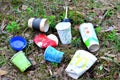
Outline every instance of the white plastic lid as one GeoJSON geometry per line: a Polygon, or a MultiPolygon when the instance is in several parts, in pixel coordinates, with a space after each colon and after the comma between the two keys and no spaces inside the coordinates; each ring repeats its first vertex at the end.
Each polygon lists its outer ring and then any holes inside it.
{"type": "Polygon", "coordinates": [[[71,23],[69,22],[61,22],[57,24],[55,28],[58,30],[63,30],[67,29],[71,27],[71,23]]]}

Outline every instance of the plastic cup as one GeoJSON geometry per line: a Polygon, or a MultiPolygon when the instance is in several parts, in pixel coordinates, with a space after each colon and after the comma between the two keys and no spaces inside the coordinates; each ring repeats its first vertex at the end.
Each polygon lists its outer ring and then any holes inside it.
{"type": "Polygon", "coordinates": [[[20,71],[23,72],[28,68],[32,65],[31,64],[30,61],[26,58],[25,53],[22,51],[17,52],[13,57],[12,57],[10,61],[18,68],[19,68],[20,71]]]}
{"type": "Polygon", "coordinates": [[[69,22],[61,22],[57,24],[56,27],[60,40],[62,43],[63,44],[70,44],[71,42],[72,37],[71,32],[71,23],[69,22]]]}
{"type": "Polygon", "coordinates": [[[48,61],[57,63],[61,63],[61,61],[63,57],[64,52],[61,52],[50,46],[48,46],[45,51],[44,54],[44,59],[48,61]]]}
{"type": "Polygon", "coordinates": [[[85,72],[94,64],[97,59],[94,55],[84,50],[77,50],[75,53],[75,54],[69,64],[65,70],[69,76],[73,78],[73,79],[77,79],[85,72]]]}
{"type": "Polygon", "coordinates": [[[80,25],[79,30],[81,34],[83,41],[90,52],[94,52],[98,50],[99,50],[100,46],[99,47],[99,42],[97,37],[92,23],[84,23],[80,25]]]}
{"type": "Polygon", "coordinates": [[[49,28],[49,24],[46,18],[30,18],[28,21],[28,27],[38,30],[42,32],[47,32],[49,28]]]}

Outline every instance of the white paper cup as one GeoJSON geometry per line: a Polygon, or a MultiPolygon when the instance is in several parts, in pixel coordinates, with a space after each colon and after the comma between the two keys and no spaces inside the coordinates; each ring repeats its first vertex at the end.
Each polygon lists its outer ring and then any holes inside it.
{"type": "Polygon", "coordinates": [[[94,64],[97,59],[94,55],[84,50],[77,50],[75,53],[75,54],[69,64],[65,70],[69,76],[73,78],[73,79],[77,79],[85,72],[94,64]]]}
{"type": "Polygon", "coordinates": [[[99,50],[100,46],[99,47],[99,42],[97,37],[92,23],[84,23],[80,25],[79,30],[81,34],[83,41],[90,52],[94,52],[98,50],[99,50]]]}
{"type": "Polygon", "coordinates": [[[57,24],[56,27],[60,40],[62,43],[63,44],[70,44],[71,42],[72,37],[71,32],[71,23],[69,22],[61,22],[57,24]]]}
{"type": "Polygon", "coordinates": [[[28,21],[28,27],[31,28],[38,30],[42,32],[47,32],[49,28],[49,24],[46,18],[30,18],[28,21]]]}
{"type": "Polygon", "coordinates": [[[56,42],[57,46],[58,44],[58,38],[53,34],[49,34],[47,37],[52,40],[56,42]]]}

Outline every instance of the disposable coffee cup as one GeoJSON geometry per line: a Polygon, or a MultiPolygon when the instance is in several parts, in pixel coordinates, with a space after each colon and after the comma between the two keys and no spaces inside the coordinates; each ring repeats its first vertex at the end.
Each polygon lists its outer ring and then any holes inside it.
{"type": "Polygon", "coordinates": [[[57,63],[61,63],[61,61],[63,57],[64,52],[59,51],[54,48],[50,46],[48,46],[45,51],[44,54],[44,59],[48,61],[57,63]]]}
{"type": "Polygon", "coordinates": [[[38,47],[43,48],[47,48],[49,46],[56,47],[58,44],[58,38],[53,34],[51,34],[47,36],[44,34],[37,34],[39,35],[35,36],[34,40],[33,40],[38,47]]]}
{"type": "Polygon", "coordinates": [[[58,38],[53,34],[49,34],[47,37],[52,40],[56,42],[56,45],[58,45],[58,38]]]}
{"type": "Polygon", "coordinates": [[[30,18],[28,21],[28,27],[38,30],[42,32],[47,32],[49,28],[49,24],[46,18],[30,18]]]}
{"type": "Polygon", "coordinates": [[[94,52],[98,50],[99,50],[100,46],[99,47],[99,42],[97,37],[92,23],[84,23],[80,25],[79,30],[82,37],[83,41],[90,52],[94,52]]]}
{"type": "Polygon", "coordinates": [[[26,58],[25,53],[22,51],[17,52],[10,60],[12,64],[13,63],[17,68],[19,68],[20,71],[23,72],[28,68],[32,65],[31,64],[30,61],[26,58]]]}
{"type": "Polygon", "coordinates": [[[69,64],[65,70],[68,75],[69,76],[73,78],[73,79],[77,79],[85,72],[96,62],[97,58],[92,54],[84,50],[77,50],[74,55],[72,59],[69,64]]]}
{"type": "Polygon", "coordinates": [[[57,32],[59,36],[60,40],[62,43],[63,44],[70,44],[71,42],[72,37],[71,32],[71,23],[69,22],[61,22],[56,25],[57,32]]]}

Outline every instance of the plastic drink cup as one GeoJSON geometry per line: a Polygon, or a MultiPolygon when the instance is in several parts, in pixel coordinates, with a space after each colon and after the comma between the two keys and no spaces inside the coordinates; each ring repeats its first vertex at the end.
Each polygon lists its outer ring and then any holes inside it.
{"type": "Polygon", "coordinates": [[[54,48],[50,46],[48,46],[45,51],[44,54],[44,59],[48,61],[57,63],[61,63],[61,61],[63,57],[64,52],[59,51],[54,48]]]}
{"type": "Polygon", "coordinates": [[[68,75],[74,79],[77,79],[85,72],[94,64],[97,59],[94,55],[84,50],[77,50],[75,53],[75,54],[69,64],[65,70],[68,75]]]}
{"type": "Polygon", "coordinates": [[[81,34],[83,41],[90,52],[94,52],[98,50],[100,48],[98,38],[97,37],[92,23],[84,23],[80,25],[79,30],[81,34]]]}
{"type": "Polygon", "coordinates": [[[38,30],[42,32],[47,32],[49,28],[49,24],[46,18],[30,18],[28,21],[28,27],[38,30]]]}
{"type": "Polygon", "coordinates": [[[60,40],[62,43],[63,44],[70,44],[71,42],[72,37],[71,32],[71,23],[69,22],[61,22],[57,24],[56,27],[60,40]]]}
{"type": "Polygon", "coordinates": [[[23,72],[28,68],[32,65],[31,64],[30,61],[26,58],[25,53],[22,51],[17,52],[13,57],[12,57],[10,61],[18,68],[19,68],[20,71],[23,72]]]}

